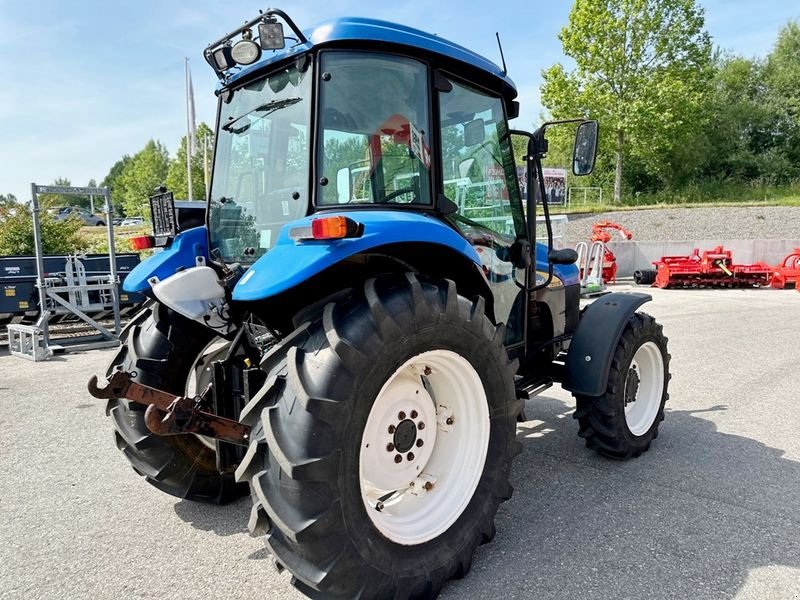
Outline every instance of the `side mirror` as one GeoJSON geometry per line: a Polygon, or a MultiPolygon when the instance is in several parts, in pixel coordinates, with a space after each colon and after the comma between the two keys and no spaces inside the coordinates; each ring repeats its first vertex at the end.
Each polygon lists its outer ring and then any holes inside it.
{"type": "Polygon", "coordinates": [[[337,188],[338,202],[341,204],[349,203],[351,198],[351,184],[350,169],[347,167],[342,167],[337,172],[337,188]]]}
{"type": "Polygon", "coordinates": [[[486,132],[484,120],[480,118],[468,122],[464,126],[464,145],[468,147],[482,143],[485,139],[486,132]]]}
{"type": "Polygon", "coordinates": [[[597,150],[598,130],[598,122],[593,120],[591,121],[584,121],[577,127],[573,156],[573,173],[577,176],[582,176],[592,174],[595,164],[597,150]]]}

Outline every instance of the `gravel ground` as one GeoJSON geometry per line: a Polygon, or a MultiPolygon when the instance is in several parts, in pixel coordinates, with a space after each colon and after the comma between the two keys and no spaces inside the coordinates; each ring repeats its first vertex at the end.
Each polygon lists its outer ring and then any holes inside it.
{"type": "MultiPolygon", "coordinates": [[[[662,322],[670,341],[672,379],[668,411],[660,435],[646,455],[624,463],[602,459],[586,449],[576,435],[573,399],[559,388],[527,403],[528,422],[518,425],[518,438],[525,446],[511,473],[516,494],[499,509],[495,542],[480,548],[468,576],[445,587],[441,600],[472,598],[505,600],[599,598],[783,600],[800,597],[800,442],[797,411],[797,374],[800,295],[795,291],[755,290],[650,290],[655,300],[645,308],[662,322]]],[[[0,353],[0,599],[233,598],[295,600],[303,599],[273,567],[261,540],[247,536],[248,498],[227,507],[206,506],[165,495],[138,478],[116,447],[103,403],[89,397],[84,386],[91,373],[103,370],[114,352],[98,351],[56,357],[48,363],[32,363],[0,353]]]]}
{"type": "Polygon", "coordinates": [[[761,207],[734,207],[678,208],[611,212],[595,214],[569,215],[567,239],[572,244],[590,238],[592,224],[602,220],[608,220],[618,223],[633,233],[635,241],[679,241],[708,239],[735,240],[758,239],[800,239],[800,207],[787,207],[765,206],[761,207]]]}

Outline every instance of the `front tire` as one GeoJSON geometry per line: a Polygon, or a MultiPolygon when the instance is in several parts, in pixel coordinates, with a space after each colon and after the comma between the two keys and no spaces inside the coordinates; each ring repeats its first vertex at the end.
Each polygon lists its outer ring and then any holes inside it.
{"type": "Polygon", "coordinates": [[[288,568],[298,589],[314,597],[405,598],[434,598],[448,579],[465,575],[478,545],[493,539],[496,508],[513,492],[508,480],[512,456],[522,448],[515,438],[515,420],[521,406],[514,393],[514,364],[510,363],[503,345],[503,327],[495,327],[483,314],[483,298],[471,302],[457,295],[454,283],[423,283],[411,276],[371,280],[344,302],[327,304],[319,320],[304,325],[266,356],[261,364],[269,376],[264,390],[243,410],[241,420],[253,427],[250,446],[236,477],[250,482],[254,504],[249,527],[254,534],[266,534],[266,543],[280,567],[288,568]]]}
{"type": "Polygon", "coordinates": [[[579,436],[585,439],[588,447],[607,457],[621,459],[636,457],[648,450],[652,442],[658,435],[658,428],[664,417],[664,406],[668,399],[669,365],[670,356],[667,350],[668,339],[663,335],[662,327],[649,315],[637,312],[630,317],[614,353],[605,393],[599,397],[575,395],[576,409],[574,416],[579,422],[579,436]]]}
{"type": "MultiPolygon", "coordinates": [[[[146,406],[123,399],[110,399],[105,412],[113,419],[117,446],[123,452],[135,471],[156,488],[179,498],[215,504],[224,504],[246,494],[248,487],[235,483],[233,472],[221,473],[216,468],[216,453],[208,443],[193,435],[158,436],[149,430],[144,421],[146,406]]],[[[125,371],[135,373],[134,381],[179,395],[186,394],[199,353],[212,341],[213,332],[170,311],[162,305],[156,304],[151,308],[137,315],[121,336],[122,346],[109,367],[109,372],[119,366],[125,371]]]]}

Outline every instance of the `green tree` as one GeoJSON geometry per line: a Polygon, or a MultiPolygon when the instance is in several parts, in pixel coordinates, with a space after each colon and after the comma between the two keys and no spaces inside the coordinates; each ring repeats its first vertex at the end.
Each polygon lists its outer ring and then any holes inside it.
{"type": "Polygon", "coordinates": [[[141,151],[134,155],[119,175],[115,182],[115,193],[116,201],[121,203],[127,215],[136,216],[149,216],[149,198],[157,187],[165,183],[168,170],[169,160],[166,148],[158,141],[150,140],[141,151]]]}
{"type": "Polygon", "coordinates": [[[601,139],[601,153],[612,153],[614,157],[614,200],[621,199],[624,159],[630,155],[650,173],[666,182],[672,177],[672,165],[663,158],[684,143],[702,121],[711,63],[711,44],[709,35],[705,32],[703,10],[692,0],[576,0],[566,25],[560,34],[564,52],[576,62],[576,68],[569,73],[560,63],[543,72],[542,102],[555,118],[585,116],[599,119],[602,129],[610,133],[601,139]]]}
{"type": "Polygon", "coordinates": [[[791,117],[800,125],[800,24],[796,22],[789,22],[780,32],[774,48],[767,59],[766,72],[766,78],[776,103],[791,117]]]}
{"type": "Polygon", "coordinates": [[[782,173],[788,178],[800,177],[800,24],[794,21],[787,24],[780,32],[775,46],[767,59],[765,69],[765,81],[771,106],[776,110],[780,120],[773,131],[782,149],[781,158],[776,160],[775,153],[769,158],[777,162],[774,170],[782,173]]]}
{"type": "MultiPolygon", "coordinates": [[[[67,206],[80,206],[84,207],[88,206],[88,198],[64,194],[39,194],[38,201],[41,208],[46,209],[67,206]]],[[[71,186],[71,179],[63,177],[58,177],[49,185],[58,186],[71,186]]]]}
{"type": "Polygon", "coordinates": [[[14,207],[19,202],[14,194],[8,193],[10,194],[0,194],[0,209],[14,207]]]}
{"type": "MultiPolygon", "coordinates": [[[[34,240],[32,214],[30,206],[22,204],[11,206],[0,207],[0,255],[29,255],[34,253],[34,240]]],[[[67,254],[82,251],[86,246],[86,242],[80,234],[80,230],[83,224],[81,220],[73,219],[58,221],[45,210],[41,210],[40,218],[43,252],[47,254],[67,254]]]]}
{"type": "Polygon", "coordinates": [[[117,180],[128,165],[132,159],[130,155],[126,154],[123,157],[114,163],[109,172],[101,182],[101,187],[108,187],[110,191],[115,214],[124,214],[121,201],[116,195],[116,188],[117,180]]]}
{"type": "MultiPolygon", "coordinates": [[[[214,133],[207,125],[202,121],[196,129],[197,151],[191,159],[192,179],[192,199],[205,199],[206,195],[204,175],[204,143],[208,146],[207,157],[208,180],[210,185],[212,151],[214,146],[214,133]]],[[[183,136],[176,156],[170,160],[166,183],[169,190],[173,192],[176,199],[189,199],[187,172],[187,136],[183,136]]]]}

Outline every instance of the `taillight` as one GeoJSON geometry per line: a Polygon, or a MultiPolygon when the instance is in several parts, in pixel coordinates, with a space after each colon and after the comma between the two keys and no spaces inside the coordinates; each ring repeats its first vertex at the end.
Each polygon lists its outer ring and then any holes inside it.
{"type": "Polygon", "coordinates": [[[133,237],[129,239],[130,246],[134,250],[143,250],[155,247],[155,241],[153,236],[139,236],[137,237],[133,237]]]}
{"type": "Polygon", "coordinates": [[[311,227],[300,227],[292,228],[289,233],[290,237],[295,240],[319,240],[338,239],[360,237],[363,233],[363,225],[345,216],[331,216],[311,219],[311,227]]]}

